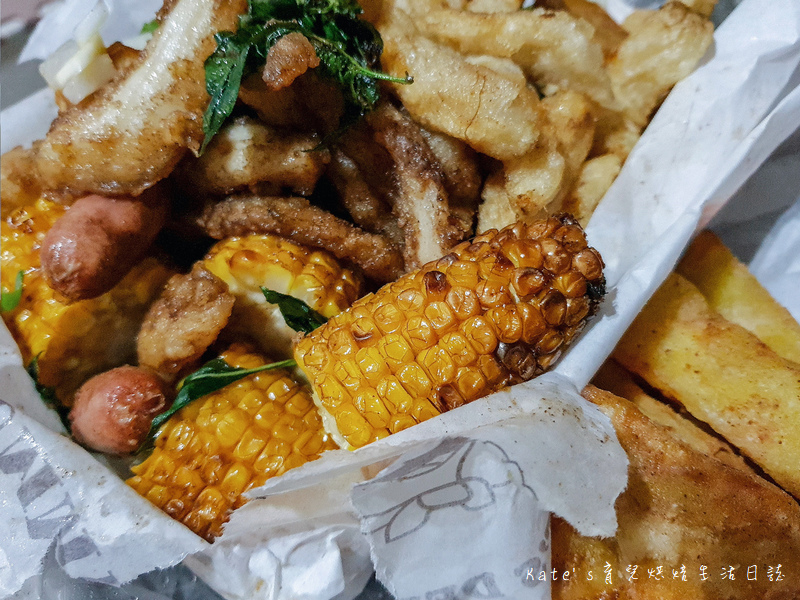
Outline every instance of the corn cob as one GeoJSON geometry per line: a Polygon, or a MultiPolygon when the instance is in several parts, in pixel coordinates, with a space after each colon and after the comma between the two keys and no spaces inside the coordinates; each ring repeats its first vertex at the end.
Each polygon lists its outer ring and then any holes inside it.
{"type": "Polygon", "coordinates": [[[280,357],[291,356],[291,343],[295,332],[286,325],[277,306],[267,302],[260,288],[263,287],[301,299],[312,308],[327,318],[337,314],[349,306],[360,295],[360,281],[350,270],[341,268],[332,256],[321,250],[312,250],[276,236],[255,234],[250,236],[228,238],[215,245],[204,259],[205,267],[226,283],[236,300],[228,329],[238,340],[243,336],[249,337],[267,353],[280,357]]]}
{"type": "MultiPolygon", "coordinates": [[[[154,451],[146,460],[132,469],[135,475],[127,482],[141,495],[209,541],[220,534],[230,512],[244,503],[243,492],[291,469],[319,457],[320,452],[337,447],[324,431],[319,415],[309,394],[282,369],[251,375],[188,405],[167,421],[158,432],[154,451]]],[[[242,368],[252,368],[265,364],[264,360],[237,343],[221,356],[228,364],[242,368]]]]}
{"type": "Polygon", "coordinates": [[[354,449],[515,383],[527,380],[547,369],[582,328],[588,316],[594,312],[604,291],[601,257],[594,249],[588,247],[583,231],[572,217],[558,216],[526,225],[517,224],[499,232],[492,230],[454,248],[451,253],[361,299],[350,308],[298,342],[295,349],[296,362],[312,383],[325,426],[340,446],[354,449]]]}
{"type": "Polygon", "coordinates": [[[112,290],[97,298],[68,304],[50,288],[40,268],[39,249],[45,235],[57,218],[64,214],[66,207],[44,199],[40,199],[33,204],[14,211],[2,224],[1,241],[2,285],[7,289],[12,289],[14,278],[19,271],[25,272],[22,300],[16,309],[2,316],[21,350],[25,364],[39,355],[39,382],[54,389],[60,401],[69,406],[74,391],[91,376],[135,359],[135,338],[147,307],[172,272],[150,257],[137,266],[112,290]]]}

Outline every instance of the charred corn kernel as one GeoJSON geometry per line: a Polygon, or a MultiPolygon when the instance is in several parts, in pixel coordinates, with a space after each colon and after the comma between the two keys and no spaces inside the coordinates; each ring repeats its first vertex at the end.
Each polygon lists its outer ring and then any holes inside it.
{"type": "MultiPolygon", "coordinates": [[[[155,448],[148,458],[132,469],[134,476],[127,481],[129,485],[160,508],[210,541],[221,533],[231,511],[244,503],[242,493],[272,477],[319,457],[320,452],[337,447],[324,431],[319,414],[308,392],[291,378],[287,371],[275,370],[251,375],[214,393],[192,402],[167,421],[158,432],[155,448]]],[[[265,364],[264,359],[241,345],[234,345],[221,357],[232,366],[250,368],[265,364]]]]}
{"type": "Polygon", "coordinates": [[[333,257],[321,250],[312,250],[276,236],[255,234],[242,237],[229,238],[216,244],[204,259],[204,266],[228,285],[229,290],[236,298],[229,328],[234,336],[249,338],[260,346],[262,350],[277,357],[291,356],[291,344],[295,331],[286,325],[277,306],[267,302],[260,288],[265,287],[271,290],[296,297],[324,316],[329,318],[350,306],[360,293],[360,281],[350,270],[342,268],[333,257]]]}
{"type": "Polygon", "coordinates": [[[573,218],[563,215],[525,225],[519,224],[502,230],[486,232],[472,241],[462,243],[446,256],[361,299],[350,308],[299,341],[295,348],[295,359],[314,387],[314,396],[327,429],[343,448],[356,448],[515,383],[532,378],[551,366],[596,308],[605,289],[599,253],[588,247],[583,231],[573,218]]]}
{"type": "Polygon", "coordinates": [[[67,208],[51,201],[40,199],[33,204],[14,211],[0,226],[0,280],[4,288],[13,289],[14,278],[19,271],[25,272],[22,300],[16,309],[2,315],[21,351],[26,364],[39,355],[39,379],[43,385],[55,388],[59,399],[68,406],[76,389],[93,375],[136,360],[135,339],[148,306],[157,295],[172,272],[153,258],[145,259],[111,290],[99,297],[72,303],[65,302],[50,288],[41,270],[39,250],[46,233],[67,208]]]}

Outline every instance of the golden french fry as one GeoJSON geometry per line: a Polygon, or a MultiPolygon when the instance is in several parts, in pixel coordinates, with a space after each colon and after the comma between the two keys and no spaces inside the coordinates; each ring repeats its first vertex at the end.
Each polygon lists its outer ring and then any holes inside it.
{"type": "Polygon", "coordinates": [[[549,139],[542,139],[531,152],[504,162],[502,168],[487,179],[482,194],[482,203],[479,208],[477,229],[479,233],[493,228],[500,229],[516,221],[533,219],[543,214],[548,205],[556,199],[562,188],[562,183],[565,173],[565,162],[563,156],[558,152],[555,142],[549,139]]]}
{"type": "Polygon", "coordinates": [[[800,325],[785,308],[776,302],[769,293],[748,270],[724,245],[711,231],[704,231],[697,236],[678,265],[677,271],[697,286],[711,307],[727,319],[749,330],[779,355],[800,364],[800,325]]]}
{"type": "Polygon", "coordinates": [[[630,35],[620,45],[616,54],[607,66],[615,97],[622,105],[627,116],[640,126],[645,126],[653,112],[675,84],[690,74],[710,46],[713,36],[713,26],[708,20],[693,12],[680,2],[672,1],[656,11],[636,11],[630,15],[623,25],[630,35]]]}
{"type": "Polygon", "coordinates": [[[562,209],[573,214],[585,227],[595,209],[621,170],[622,162],[616,154],[605,154],[588,160],[583,164],[573,187],[563,202],[562,209]]]}
{"type": "Polygon", "coordinates": [[[543,114],[543,133],[556,141],[558,151],[564,157],[566,170],[564,182],[567,185],[575,179],[593,144],[595,125],[591,104],[583,94],[570,90],[563,90],[544,98],[540,104],[543,114]]]}
{"type": "Polygon", "coordinates": [[[710,17],[717,3],[717,0],[681,0],[681,3],[685,5],[694,12],[707,18],[710,17]]]}
{"type": "Polygon", "coordinates": [[[524,82],[504,75],[484,66],[471,64],[455,50],[436,43],[420,35],[408,14],[398,9],[389,9],[377,26],[385,41],[382,63],[386,70],[396,76],[413,75],[415,83],[408,85],[393,85],[395,92],[411,115],[425,127],[446,133],[464,141],[477,150],[500,160],[522,155],[532,147],[539,135],[538,118],[538,97],[524,82]]]}
{"type": "Polygon", "coordinates": [[[678,402],[694,417],[707,424],[757,464],[781,486],[796,497],[800,497],[800,437],[796,434],[800,426],[800,366],[777,355],[755,336],[740,326],[729,322],[711,309],[697,288],[680,275],[672,274],[650,300],[631,326],[612,355],[624,366],[641,377],[668,397],[678,402]]]}
{"type": "Polygon", "coordinates": [[[600,44],[606,57],[613,56],[621,43],[627,35],[626,31],[610,17],[602,7],[589,0],[563,0],[564,6],[569,13],[590,23],[594,29],[593,40],[600,44]]]}
{"type": "Polygon", "coordinates": [[[552,523],[552,564],[558,574],[570,571],[570,577],[553,578],[553,600],[583,600],[589,598],[630,598],[668,600],[750,600],[754,598],[791,598],[796,594],[797,583],[784,575],[787,571],[796,572],[800,565],[800,506],[788,495],[758,476],[722,463],[673,438],[666,429],[652,422],[631,403],[590,386],[583,393],[611,419],[621,444],[630,459],[628,488],[616,501],[618,528],[616,537],[604,539],[584,537],[563,521],[555,518],[552,523]],[[783,581],[769,581],[766,575],[766,565],[783,564],[783,581]],[[735,565],[734,579],[720,577],[720,569],[735,565]],[[748,565],[758,565],[756,579],[745,577],[748,565]],[[698,576],[702,565],[706,565],[707,581],[698,576]],[[662,576],[648,577],[648,569],[655,574],[660,566],[662,576]],[[638,565],[634,580],[627,568],[638,565]],[[606,563],[610,568],[610,584],[606,579],[606,563]],[[682,566],[686,571],[685,582],[681,577],[682,566]],[[679,573],[673,579],[673,569],[679,573]]]}
{"type": "MultiPolygon", "coordinates": [[[[521,0],[468,0],[465,9],[471,12],[482,13],[500,13],[513,12],[521,9],[522,4],[521,0]]],[[[452,5],[451,8],[458,8],[452,5]]]]}
{"type": "Polygon", "coordinates": [[[599,43],[592,40],[594,29],[588,22],[574,17],[567,12],[534,9],[505,13],[483,14],[449,10],[435,10],[418,17],[420,29],[424,34],[465,54],[489,55],[514,59],[539,86],[553,86],[557,89],[571,89],[585,94],[599,104],[611,108],[618,107],[604,65],[603,51],[599,43]]]}

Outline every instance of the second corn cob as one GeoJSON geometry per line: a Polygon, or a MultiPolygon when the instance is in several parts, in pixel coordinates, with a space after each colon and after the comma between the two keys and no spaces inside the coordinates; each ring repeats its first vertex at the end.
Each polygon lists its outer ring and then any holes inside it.
{"type": "Polygon", "coordinates": [[[311,382],[326,428],[343,448],[356,448],[515,383],[530,379],[548,368],[583,327],[588,316],[595,312],[604,292],[603,265],[599,253],[588,246],[582,229],[574,219],[563,215],[525,225],[520,223],[499,232],[492,230],[458,246],[448,255],[357,301],[350,309],[336,316],[295,345],[295,359],[311,382]]]}
{"type": "Polygon", "coordinates": [[[39,250],[45,235],[59,217],[70,209],[48,200],[39,199],[34,204],[17,209],[2,224],[2,284],[5,289],[13,288],[13,279],[19,271],[24,272],[24,284],[21,302],[16,308],[3,316],[27,363],[37,356],[39,381],[42,385],[55,388],[60,401],[69,406],[76,388],[93,375],[132,360],[135,355],[135,336],[147,308],[172,272],[154,258],[147,258],[134,268],[111,290],[96,298],[69,303],[52,290],[42,272],[39,255],[39,250]]]}
{"type": "Polygon", "coordinates": [[[222,280],[236,299],[227,332],[234,338],[247,337],[254,340],[265,351],[274,356],[291,356],[291,340],[296,333],[286,325],[277,306],[266,301],[261,287],[298,298],[328,319],[350,306],[360,293],[360,280],[348,269],[341,267],[333,257],[323,250],[310,249],[273,235],[254,234],[245,236],[228,238],[214,245],[203,261],[205,268],[222,280]]]}
{"type": "MultiPolygon", "coordinates": [[[[209,541],[220,535],[231,511],[244,503],[243,492],[291,469],[319,457],[320,452],[337,447],[324,431],[319,415],[309,394],[282,369],[251,375],[190,404],[169,419],[158,432],[154,450],[145,461],[133,468],[134,475],[127,483],[158,507],[209,541]]],[[[221,355],[229,365],[241,368],[254,368],[265,364],[264,359],[238,343],[221,355]]]]}

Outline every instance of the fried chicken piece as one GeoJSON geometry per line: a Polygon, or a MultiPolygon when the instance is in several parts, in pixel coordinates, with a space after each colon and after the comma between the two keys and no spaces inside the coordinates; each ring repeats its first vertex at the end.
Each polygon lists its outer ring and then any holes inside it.
{"type": "Polygon", "coordinates": [[[381,283],[396,280],[403,272],[402,253],[383,236],[368,233],[337,217],[309,203],[306,199],[294,197],[290,198],[258,196],[233,196],[206,208],[196,222],[212,237],[218,239],[255,233],[269,233],[281,236],[304,245],[326,249],[335,256],[359,266],[369,278],[381,283]]]}
{"type": "Polygon", "coordinates": [[[211,345],[228,322],[233,308],[235,297],[228,292],[227,285],[203,267],[195,267],[190,273],[176,275],[170,278],[160,296],[153,304],[144,319],[137,340],[137,350],[139,365],[153,370],[168,380],[175,378],[198,361],[207,348],[211,345]]]}
{"type": "Polygon", "coordinates": [[[325,149],[316,149],[320,140],[314,135],[294,132],[284,133],[248,117],[240,117],[226,124],[210,143],[202,156],[198,158],[191,156],[182,162],[176,173],[184,191],[191,196],[221,195],[243,190],[266,195],[280,193],[284,188],[301,195],[306,195],[311,193],[330,159],[330,153],[325,149]]]}
{"type": "Polygon", "coordinates": [[[235,30],[239,15],[246,10],[247,0],[167,0],[159,15],[160,25],[140,57],[128,70],[123,70],[108,84],[58,117],[37,151],[36,163],[45,188],[108,195],[137,195],[170,173],[188,149],[198,150],[203,138],[203,115],[209,100],[206,90],[204,61],[215,49],[214,35],[220,30],[235,30]]]}
{"type": "Polygon", "coordinates": [[[393,211],[404,234],[404,258],[407,271],[446,255],[450,248],[469,235],[470,231],[450,215],[447,192],[444,186],[444,178],[440,165],[417,124],[387,102],[366,117],[374,130],[375,140],[385,148],[394,162],[395,189],[393,211]]]}
{"type": "Polygon", "coordinates": [[[265,65],[262,71],[262,78],[266,85],[268,90],[276,91],[289,86],[299,76],[303,74],[309,69],[316,68],[320,62],[311,43],[302,33],[294,32],[281,37],[270,49],[267,55],[265,65]]]}
{"type": "Polygon", "coordinates": [[[575,576],[553,581],[553,598],[557,600],[597,600],[609,598],[648,600],[696,599],[701,600],[767,598],[771,600],[796,598],[797,581],[787,576],[781,581],[769,581],[766,575],[767,565],[782,565],[783,571],[796,573],[800,563],[800,507],[788,494],[756,475],[724,463],[671,436],[669,430],[652,422],[631,403],[590,385],[584,392],[585,397],[596,404],[611,419],[620,442],[630,460],[628,487],[616,502],[618,529],[615,538],[604,539],[581,536],[563,520],[553,519],[552,542],[553,567],[559,572],[574,569],[575,576]],[[727,579],[719,575],[729,565],[735,567],[735,577],[727,579]],[[672,569],[679,570],[686,567],[686,580],[672,578],[672,569]],[[757,580],[747,579],[746,574],[750,565],[757,565],[757,580]],[[626,567],[638,565],[636,580],[629,580],[626,567]],[[605,583],[604,566],[611,565],[611,584],[605,583]],[[662,566],[661,578],[648,577],[648,570],[655,572],[662,566]],[[699,575],[704,564],[709,575],[705,582],[699,575]]]}

